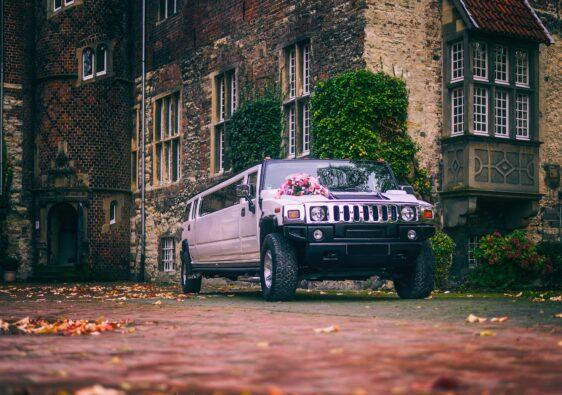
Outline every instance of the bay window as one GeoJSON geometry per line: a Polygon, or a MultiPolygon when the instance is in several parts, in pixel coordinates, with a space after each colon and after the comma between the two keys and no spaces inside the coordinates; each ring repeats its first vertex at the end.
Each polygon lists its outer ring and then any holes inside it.
{"type": "Polygon", "coordinates": [[[515,107],[516,138],[520,139],[529,139],[529,95],[523,94],[517,94],[516,98],[515,107]]]}
{"type": "Polygon", "coordinates": [[[509,132],[508,128],[509,122],[508,116],[509,98],[507,91],[497,89],[495,96],[495,135],[498,137],[509,137],[509,132]]]}
{"type": "Polygon", "coordinates": [[[473,102],[473,126],[474,134],[487,134],[488,130],[488,92],[486,88],[478,87],[474,87],[473,102]]]}

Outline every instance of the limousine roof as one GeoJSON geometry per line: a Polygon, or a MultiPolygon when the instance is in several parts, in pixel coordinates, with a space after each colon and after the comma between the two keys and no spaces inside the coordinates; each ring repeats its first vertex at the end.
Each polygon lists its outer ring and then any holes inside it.
{"type": "Polygon", "coordinates": [[[260,167],[267,167],[267,165],[272,164],[294,162],[364,162],[379,163],[388,166],[387,162],[383,160],[379,160],[375,161],[371,160],[362,160],[340,159],[328,159],[306,158],[295,158],[293,159],[266,159],[259,164],[254,165],[234,174],[233,174],[210,185],[202,191],[188,200],[188,203],[193,201],[206,194],[210,190],[215,188],[223,184],[227,184],[229,180],[235,179],[240,176],[244,173],[255,168],[256,170],[260,167]]]}

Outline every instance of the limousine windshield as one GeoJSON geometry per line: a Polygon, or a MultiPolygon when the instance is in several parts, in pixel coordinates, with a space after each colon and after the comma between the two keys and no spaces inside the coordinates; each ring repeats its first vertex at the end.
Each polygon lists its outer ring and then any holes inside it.
{"type": "Polygon", "coordinates": [[[278,189],[289,175],[296,174],[307,174],[316,177],[320,183],[332,192],[383,192],[393,189],[398,189],[396,179],[385,163],[366,161],[351,161],[317,160],[297,160],[295,161],[273,161],[268,163],[266,167],[263,189],[268,190],[278,189]]]}

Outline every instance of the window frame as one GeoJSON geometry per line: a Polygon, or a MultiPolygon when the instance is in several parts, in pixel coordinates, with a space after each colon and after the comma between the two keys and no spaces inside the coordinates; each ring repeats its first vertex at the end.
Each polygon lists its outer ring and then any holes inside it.
{"type": "Polygon", "coordinates": [[[165,21],[171,17],[177,14],[179,10],[178,4],[178,0],[159,0],[157,6],[157,23],[161,23],[165,21]],[[170,9],[170,4],[173,3],[172,13],[171,14],[169,13],[170,9]],[[163,11],[162,9],[162,2],[164,2],[165,3],[163,11]]]}
{"type": "Polygon", "coordinates": [[[142,142],[140,141],[141,135],[141,121],[140,106],[136,104],[133,108],[133,124],[131,138],[131,189],[134,193],[139,190],[140,178],[138,174],[139,170],[139,150],[142,142]]]}
{"type": "Polygon", "coordinates": [[[450,136],[456,136],[463,135],[465,132],[465,90],[461,87],[457,87],[451,90],[450,98],[451,102],[451,131],[450,136]],[[455,106],[455,92],[460,92],[460,106],[455,106]],[[455,109],[460,107],[461,111],[460,114],[455,114],[455,109]],[[460,116],[461,120],[459,123],[456,123],[456,116],[460,116]],[[461,125],[460,131],[456,131],[456,125],[461,125]]]}
{"type": "Polygon", "coordinates": [[[508,89],[503,89],[499,88],[494,91],[494,103],[493,107],[494,111],[494,136],[500,138],[510,138],[510,104],[509,106],[510,98],[510,93],[508,89]],[[505,125],[499,123],[497,119],[501,119],[498,115],[498,109],[501,109],[505,114],[505,125]],[[498,94],[505,94],[505,99],[499,99],[505,102],[505,108],[499,107],[498,104],[498,94]],[[498,125],[505,128],[505,133],[498,133],[498,125]]]}
{"type": "Polygon", "coordinates": [[[462,81],[464,80],[465,56],[465,51],[464,44],[463,40],[458,40],[450,45],[450,79],[451,83],[462,81]],[[457,59],[455,59],[455,48],[458,44],[462,48],[456,53],[460,53],[460,57],[457,59]],[[460,70],[460,75],[455,77],[455,71],[460,70]],[[460,68],[455,70],[455,67],[460,61],[460,68]]]}
{"type": "Polygon", "coordinates": [[[176,89],[157,96],[153,99],[152,112],[153,110],[153,136],[152,140],[153,164],[153,173],[152,178],[154,187],[165,187],[179,183],[182,178],[181,164],[182,160],[182,123],[181,125],[182,100],[181,89],[176,89]],[[174,168],[174,146],[177,146],[177,156],[176,160],[177,166],[176,172],[172,175],[174,168]],[[175,113],[173,104],[175,102],[175,113]]]}
{"type": "Polygon", "coordinates": [[[474,85],[473,90],[472,99],[473,107],[472,114],[473,112],[472,122],[473,134],[478,135],[482,135],[486,136],[489,135],[490,118],[489,117],[489,101],[490,93],[488,88],[484,86],[478,85],[474,85]],[[485,94],[480,96],[482,99],[480,103],[476,102],[477,91],[484,92],[485,94]],[[476,130],[476,124],[480,124],[484,126],[484,130],[476,130]],[[477,114],[476,108],[482,109],[485,111],[477,114]],[[483,117],[483,121],[476,120],[478,116],[483,117]]]}
{"type": "Polygon", "coordinates": [[[162,271],[165,273],[171,273],[175,272],[176,268],[176,241],[174,237],[167,236],[161,238],[161,255],[162,271]]]}
{"type": "Polygon", "coordinates": [[[312,119],[309,109],[308,120],[308,125],[305,111],[308,107],[313,88],[312,79],[313,44],[311,40],[305,39],[291,43],[281,50],[280,63],[283,95],[284,99],[283,105],[284,121],[284,149],[286,158],[297,158],[309,156],[312,141],[310,131],[312,119]]]}
{"type": "Polygon", "coordinates": [[[109,224],[112,225],[116,224],[117,222],[117,207],[118,203],[116,200],[112,200],[110,203],[109,208],[109,224]]]}
{"type": "Polygon", "coordinates": [[[510,55],[510,51],[508,46],[503,44],[494,44],[494,83],[500,85],[504,85],[509,86],[510,82],[510,64],[509,59],[510,55]],[[500,48],[505,50],[505,72],[504,70],[505,75],[505,79],[498,79],[498,51],[500,48]]]}
{"type": "Polygon", "coordinates": [[[471,62],[472,78],[476,81],[489,82],[489,75],[490,74],[489,65],[488,42],[481,40],[471,41],[471,47],[472,53],[471,62]],[[484,57],[477,60],[479,61],[484,63],[484,67],[477,67],[476,63],[477,59],[476,54],[479,46],[483,45],[485,49],[481,52],[484,54],[484,57]],[[478,69],[483,70],[485,72],[484,76],[476,75],[475,71],[478,69]]]}
{"type": "Polygon", "coordinates": [[[82,80],[84,81],[88,81],[93,79],[95,75],[95,54],[94,50],[90,47],[85,47],[82,51],[82,80]],[[91,61],[91,74],[87,75],[85,71],[86,63],[86,55],[89,51],[90,55],[91,61]]]}
{"type": "Polygon", "coordinates": [[[106,44],[105,43],[101,43],[96,46],[96,52],[94,60],[95,60],[95,76],[102,76],[107,74],[107,70],[108,64],[107,65],[108,57],[108,48],[106,44]],[[100,54],[100,47],[103,51],[103,62],[104,66],[103,70],[99,71],[98,70],[98,66],[99,60],[98,58],[100,54]]]}
{"type": "Polygon", "coordinates": [[[531,98],[528,93],[517,92],[515,96],[515,119],[514,117],[515,125],[515,136],[516,140],[523,140],[527,141],[530,140],[530,124],[531,98]],[[525,119],[519,118],[519,98],[521,97],[527,98],[526,99],[525,119]],[[520,130],[519,123],[520,120],[526,124],[525,130],[525,134],[520,134],[519,131],[520,130]]]}
{"type": "Polygon", "coordinates": [[[526,88],[530,88],[530,59],[529,50],[517,47],[514,51],[515,66],[514,73],[514,79],[516,87],[526,88]],[[522,53],[525,54],[525,76],[526,82],[519,82],[518,80],[519,72],[518,74],[519,66],[518,61],[519,61],[518,57],[518,53],[522,53]]]}
{"type": "Polygon", "coordinates": [[[230,171],[231,167],[228,156],[228,125],[233,114],[237,111],[239,101],[238,70],[236,67],[230,67],[212,75],[213,83],[212,140],[211,147],[212,151],[211,160],[211,171],[213,175],[219,175],[224,173],[230,171]]]}

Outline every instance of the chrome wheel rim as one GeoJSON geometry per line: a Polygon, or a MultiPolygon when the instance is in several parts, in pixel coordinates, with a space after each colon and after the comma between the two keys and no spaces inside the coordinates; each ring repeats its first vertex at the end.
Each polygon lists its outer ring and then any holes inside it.
{"type": "Polygon", "coordinates": [[[264,281],[267,288],[271,288],[272,284],[273,264],[271,251],[268,250],[265,255],[264,260],[264,270],[263,268],[264,281]]]}

